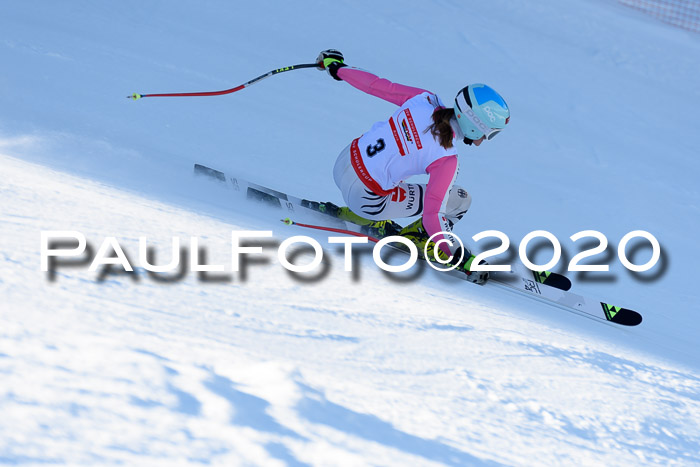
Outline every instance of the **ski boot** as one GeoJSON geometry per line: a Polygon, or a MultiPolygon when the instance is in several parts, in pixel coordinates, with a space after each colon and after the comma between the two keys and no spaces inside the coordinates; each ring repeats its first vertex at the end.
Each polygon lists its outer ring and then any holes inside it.
{"type": "Polygon", "coordinates": [[[361,227],[361,232],[369,236],[381,239],[385,237],[399,235],[402,229],[400,225],[391,220],[386,220],[382,221],[374,221],[361,227]]]}
{"type": "MultiPolygon", "coordinates": [[[[476,256],[467,251],[467,253],[461,264],[456,268],[463,271],[467,276],[467,281],[473,282],[477,284],[482,285],[489,279],[489,271],[471,271],[471,267],[476,256]]],[[[485,260],[481,260],[478,264],[483,265],[489,264],[485,260]]]]}
{"type": "MultiPolygon", "coordinates": [[[[436,253],[435,246],[435,242],[429,241],[429,236],[425,230],[421,218],[405,227],[399,234],[411,240],[416,246],[421,256],[427,253],[428,257],[424,259],[430,261],[437,256],[439,258],[444,261],[448,261],[449,257],[445,252],[438,248],[436,253]]],[[[457,250],[453,256],[452,261],[448,264],[457,265],[455,269],[464,272],[468,281],[479,284],[483,284],[487,281],[489,276],[487,271],[471,271],[471,267],[475,257],[467,249],[462,259],[461,251],[457,250]]],[[[483,259],[479,264],[487,264],[483,259]]]]}
{"type": "Polygon", "coordinates": [[[302,206],[322,213],[327,214],[334,217],[340,217],[341,208],[334,204],[330,202],[318,202],[304,199],[300,202],[302,206]]]}
{"type": "Polygon", "coordinates": [[[337,218],[341,220],[346,221],[361,226],[361,232],[369,236],[378,238],[382,238],[387,236],[398,235],[402,228],[399,224],[391,220],[373,221],[362,217],[354,213],[347,207],[340,207],[330,202],[318,202],[307,200],[302,200],[302,206],[337,218]]]}

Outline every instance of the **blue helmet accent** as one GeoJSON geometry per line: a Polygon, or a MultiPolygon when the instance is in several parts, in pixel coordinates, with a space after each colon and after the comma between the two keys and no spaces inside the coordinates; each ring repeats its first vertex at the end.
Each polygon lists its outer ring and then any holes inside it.
{"type": "Polygon", "coordinates": [[[503,129],[509,121],[510,113],[508,106],[503,97],[490,87],[484,84],[472,84],[460,90],[455,99],[455,114],[460,127],[465,137],[471,140],[477,140],[485,136],[490,139],[503,129]]]}

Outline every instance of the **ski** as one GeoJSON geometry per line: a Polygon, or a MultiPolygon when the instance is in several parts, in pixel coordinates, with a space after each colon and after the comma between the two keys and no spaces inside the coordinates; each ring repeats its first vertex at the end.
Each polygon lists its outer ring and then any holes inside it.
{"type": "MultiPolygon", "coordinates": [[[[642,316],[634,310],[617,306],[582,296],[569,291],[572,284],[566,276],[548,271],[532,271],[526,269],[522,271],[502,272],[491,272],[487,285],[495,286],[590,318],[627,326],[636,326],[642,322],[642,316]]],[[[314,202],[258,185],[237,177],[229,176],[222,172],[199,164],[194,164],[194,174],[215,180],[245,195],[247,199],[263,203],[274,208],[285,210],[288,214],[306,212],[322,215],[324,219],[333,224],[333,228],[347,229],[349,223],[312,208],[314,202]]],[[[465,273],[453,270],[450,275],[466,280],[465,273]]],[[[348,231],[350,235],[357,231],[348,231]]],[[[406,252],[399,248],[394,248],[399,251],[406,252]]]]}
{"type": "Polygon", "coordinates": [[[334,227],[340,227],[344,228],[348,225],[343,221],[319,211],[311,208],[311,201],[292,196],[248,181],[241,178],[231,176],[227,177],[223,172],[198,164],[194,164],[194,174],[198,176],[204,176],[208,178],[219,182],[229,188],[245,196],[249,200],[259,202],[268,206],[281,209],[289,214],[293,214],[299,212],[308,212],[318,215],[332,223],[334,227]]]}
{"type": "MultiPolygon", "coordinates": [[[[231,176],[227,177],[223,172],[198,164],[194,164],[194,174],[205,176],[227,185],[235,191],[245,194],[247,199],[260,202],[273,207],[283,209],[289,213],[302,212],[309,212],[322,215],[326,219],[333,223],[333,227],[347,227],[348,223],[313,208],[318,203],[313,201],[296,197],[259,185],[250,182],[240,178],[231,176]]],[[[563,290],[569,290],[572,285],[570,280],[564,275],[547,271],[533,271],[526,269],[518,272],[537,283],[563,290]]],[[[491,272],[492,276],[496,275],[503,276],[503,280],[512,279],[515,273],[491,272]]]]}
{"type": "Polygon", "coordinates": [[[494,285],[513,291],[517,290],[521,294],[558,307],[573,312],[600,320],[626,326],[636,326],[642,322],[642,315],[631,309],[617,306],[568,291],[545,286],[522,276],[519,284],[504,283],[497,278],[494,281],[494,285]]]}
{"type": "MultiPolygon", "coordinates": [[[[535,280],[528,278],[528,273],[522,274],[515,273],[513,277],[521,280],[515,284],[507,282],[508,278],[504,272],[492,272],[486,284],[500,287],[526,295],[530,298],[535,298],[552,305],[590,317],[601,319],[622,325],[633,326],[641,323],[642,318],[640,314],[632,310],[589,299],[583,296],[575,294],[564,289],[548,286],[540,287],[545,284],[541,280],[543,273],[535,273],[535,280]]],[[[350,235],[360,235],[353,231],[299,223],[294,222],[289,219],[283,219],[286,224],[321,230],[328,230],[338,233],[342,233],[350,235]]],[[[467,277],[462,271],[452,270],[445,273],[466,281],[467,277]]],[[[386,246],[407,254],[406,250],[390,244],[386,246]]],[[[368,237],[369,241],[378,242],[378,238],[368,237]]]]}

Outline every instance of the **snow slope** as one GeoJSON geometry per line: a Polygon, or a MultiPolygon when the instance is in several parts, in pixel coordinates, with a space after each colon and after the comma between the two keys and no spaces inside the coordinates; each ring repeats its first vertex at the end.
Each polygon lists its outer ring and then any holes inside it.
{"type": "MultiPolygon", "coordinates": [[[[608,2],[577,0],[566,2],[510,3],[406,2],[403,7],[344,1],[325,4],[194,2],[22,2],[4,6],[0,27],[0,192],[1,196],[0,463],[129,464],[499,464],[697,464],[700,405],[698,293],[693,281],[699,206],[697,149],[699,140],[691,110],[700,103],[697,86],[699,39],[608,2]],[[393,107],[312,70],[295,71],[272,78],[234,95],[213,98],[128,101],[123,96],[135,92],[226,89],[276,67],[311,61],[325,47],[340,47],[349,62],[402,83],[428,88],[448,99],[467,82],[487,82],[505,94],[514,115],[506,133],[478,148],[463,148],[460,182],[473,193],[475,204],[456,232],[464,239],[485,229],[502,229],[515,244],[532,229],[551,230],[562,242],[569,258],[579,250],[566,238],[583,229],[602,230],[611,242],[610,275],[572,275],[577,291],[641,310],[645,323],[633,329],[606,326],[485,287],[480,288],[427,271],[401,282],[380,272],[365,253],[356,276],[344,271],[339,249],[325,244],[325,276],[311,280],[295,279],[274,261],[275,242],[303,232],[278,224],[279,213],[235,202],[229,191],[191,178],[192,162],[200,162],[295,194],[340,202],[329,173],[338,150],[393,107]],[[266,263],[252,263],[245,276],[202,281],[193,274],[164,285],[139,272],[136,277],[109,275],[102,281],[85,267],[60,269],[54,282],[39,270],[39,232],[53,229],[82,231],[95,249],[108,235],[117,237],[131,258],[138,255],[137,238],[145,235],[166,257],[172,236],[199,237],[211,261],[226,263],[231,230],[274,230],[266,263]],[[661,241],[664,259],[651,277],[628,274],[615,259],[616,244],[625,232],[646,229],[661,241]]],[[[644,263],[651,253],[640,247],[634,261],[644,263]]]]}

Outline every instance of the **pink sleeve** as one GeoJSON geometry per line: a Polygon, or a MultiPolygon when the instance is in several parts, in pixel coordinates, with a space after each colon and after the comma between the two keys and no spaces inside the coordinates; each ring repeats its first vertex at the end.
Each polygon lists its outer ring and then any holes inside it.
{"type": "Polygon", "coordinates": [[[407,86],[392,82],[388,80],[380,78],[375,75],[365,71],[350,67],[343,67],[338,70],[338,76],[344,81],[356,88],[364,92],[379,98],[383,99],[400,106],[410,99],[427,91],[422,89],[407,86]]]}
{"type": "MultiPolygon", "coordinates": [[[[450,225],[444,217],[444,212],[448,196],[457,174],[458,160],[456,155],[441,157],[427,167],[426,171],[430,176],[426,191],[422,218],[424,227],[429,236],[442,231],[451,231],[450,225]]],[[[444,243],[439,247],[446,253],[451,255],[444,243]]],[[[443,236],[439,236],[434,239],[437,243],[443,236]]]]}

